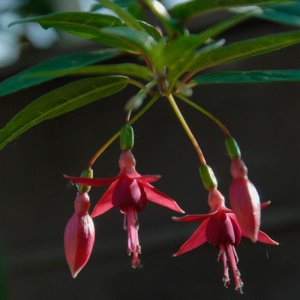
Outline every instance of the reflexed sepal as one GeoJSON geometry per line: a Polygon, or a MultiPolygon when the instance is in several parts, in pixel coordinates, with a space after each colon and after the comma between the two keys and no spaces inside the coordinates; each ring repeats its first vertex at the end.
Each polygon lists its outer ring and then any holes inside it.
{"type": "MultiPolygon", "coordinates": [[[[90,168],[83,170],[81,173],[80,177],[89,178],[93,178],[93,170],[90,168]]],[[[79,184],[78,187],[78,192],[81,193],[87,193],[89,192],[91,187],[89,186],[79,184]]]]}
{"type": "Polygon", "coordinates": [[[217,188],[218,185],[217,180],[214,174],[212,169],[207,165],[201,165],[199,169],[201,179],[203,184],[205,188],[209,191],[215,188],[217,188]]]}
{"type": "Polygon", "coordinates": [[[133,128],[129,124],[125,124],[122,128],[121,130],[120,137],[120,147],[122,151],[130,150],[133,148],[134,144],[134,132],[133,128]]]}
{"type": "Polygon", "coordinates": [[[225,141],[225,145],[227,150],[228,156],[232,159],[240,158],[241,156],[241,152],[239,147],[235,139],[231,136],[228,136],[225,141]]]}

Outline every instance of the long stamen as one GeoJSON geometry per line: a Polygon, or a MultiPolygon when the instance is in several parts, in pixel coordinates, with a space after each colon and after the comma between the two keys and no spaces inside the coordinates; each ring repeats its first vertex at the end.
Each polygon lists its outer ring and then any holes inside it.
{"type": "Polygon", "coordinates": [[[135,208],[130,207],[126,209],[125,216],[127,225],[128,241],[128,255],[132,255],[132,268],[136,269],[141,267],[141,263],[138,255],[141,253],[141,248],[139,242],[138,229],[138,218],[137,213],[135,208]]]}
{"type": "Polygon", "coordinates": [[[239,294],[243,294],[243,289],[242,291],[243,285],[243,283],[240,277],[240,273],[237,267],[236,257],[235,256],[233,248],[235,247],[230,244],[228,244],[226,248],[227,248],[227,250],[229,258],[233,273],[235,281],[235,285],[236,285],[235,289],[239,294]]]}
{"type": "Polygon", "coordinates": [[[222,245],[221,244],[220,249],[218,260],[222,259],[223,264],[224,268],[223,281],[225,289],[226,287],[227,289],[230,284],[229,271],[229,270],[227,262],[227,257],[224,245],[222,245]]]}

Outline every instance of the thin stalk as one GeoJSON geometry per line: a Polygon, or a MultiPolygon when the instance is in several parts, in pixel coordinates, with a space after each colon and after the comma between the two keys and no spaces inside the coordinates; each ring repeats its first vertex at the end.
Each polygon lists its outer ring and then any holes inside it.
{"type": "Polygon", "coordinates": [[[155,95],[153,91],[148,87],[137,81],[131,78],[129,78],[128,80],[128,84],[129,83],[139,88],[150,95],[153,96],[155,95]]]}
{"type": "Polygon", "coordinates": [[[169,94],[167,97],[168,100],[178,119],[182,126],[192,143],[198,155],[200,162],[201,165],[206,165],[206,162],[202,151],[198,143],[189,127],[184,118],[180,110],[177,105],[176,101],[174,99],[172,94],[169,94]]]}
{"type": "Polygon", "coordinates": [[[216,124],[224,134],[227,137],[231,136],[230,132],[226,127],[223,122],[206,110],[199,105],[190,100],[181,94],[177,94],[176,92],[175,96],[181,100],[197,110],[206,116],[216,124]]]}
{"type": "MultiPolygon", "coordinates": [[[[89,161],[87,165],[87,168],[93,167],[92,166],[101,154],[118,138],[120,134],[121,130],[118,130],[113,136],[107,140],[105,144],[98,149],[98,150],[92,157],[89,161]]],[[[161,95],[157,94],[136,114],[128,123],[128,124],[132,124],[140,118],[159,98],[160,96],[161,95]]]]}

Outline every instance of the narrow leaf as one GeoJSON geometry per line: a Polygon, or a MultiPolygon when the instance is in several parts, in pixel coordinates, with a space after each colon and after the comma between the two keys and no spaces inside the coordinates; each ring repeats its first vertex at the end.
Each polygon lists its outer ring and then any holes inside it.
{"type": "Polygon", "coordinates": [[[181,20],[185,20],[205,12],[211,10],[230,7],[241,6],[260,4],[271,2],[285,2],[288,0],[273,0],[275,1],[269,0],[200,0],[191,0],[174,6],[171,10],[171,15],[175,18],[181,20]]]}
{"type": "Polygon", "coordinates": [[[127,75],[139,78],[146,80],[150,80],[153,76],[152,72],[147,68],[143,66],[138,65],[131,63],[123,63],[121,64],[101,65],[89,66],[68,71],[51,71],[47,72],[33,73],[33,76],[41,76],[57,75],[61,76],[68,75],[97,75],[108,74],[123,75],[127,75]]]}
{"type": "Polygon", "coordinates": [[[115,57],[120,54],[120,51],[113,49],[109,49],[105,50],[73,53],[60,56],[51,59],[36,65],[14,76],[7,79],[0,83],[0,96],[6,95],[49,81],[55,78],[62,76],[66,73],[81,67],[91,64],[107,60],[115,57]]]}
{"type": "Polygon", "coordinates": [[[239,8],[230,9],[233,12],[238,13],[242,13],[249,12],[253,15],[259,18],[279,23],[292,26],[300,26],[300,1],[292,1],[294,2],[284,4],[272,5],[254,6],[250,6],[239,8]]]}
{"type": "Polygon", "coordinates": [[[214,49],[208,52],[203,53],[199,53],[195,58],[190,64],[190,71],[194,73],[207,68],[218,65],[235,61],[243,59],[250,57],[259,55],[278,50],[295,44],[300,42],[300,31],[291,31],[291,32],[269,35],[257,38],[246,40],[241,42],[237,42],[227,46],[220,48],[214,49]]]}
{"type": "Polygon", "coordinates": [[[114,94],[125,88],[128,82],[128,78],[121,76],[105,76],[103,77],[96,77],[78,80],[64,86],[56,89],[40,97],[29,104],[9,121],[0,131],[0,149],[31,128],[46,120],[51,119],[96,101],[114,94]]]}
{"type": "Polygon", "coordinates": [[[128,26],[134,29],[140,30],[142,31],[144,30],[136,18],[127,11],[116,4],[108,0],[99,0],[100,3],[105,7],[110,9],[116,13],[124,22],[128,26]]]}
{"type": "Polygon", "coordinates": [[[284,82],[291,82],[300,81],[300,70],[258,70],[256,71],[240,71],[220,72],[203,75],[197,77],[192,80],[193,83],[201,85],[207,84],[242,83],[261,83],[284,82]]]}
{"type": "Polygon", "coordinates": [[[13,23],[10,25],[32,22],[36,22],[46,29],[52,27],[56,28],[89,40],[133,52],[147,52],[152,45],[153,39],[149,34],[144,31],[140,31],[123,26],[122,22],[118,18],[111,16],[89,13],[79,13],[56,13],[34,18],[21,20],[13,23]]]}
{"type": "Polygon", "coordinates": [[[186,69],[187,63],[193,55],[195,49],[199,47],[199,46],[203,46],[206,42],[243,21],[249,18],[250,15],[242,14],[221,22],[198,34],[194,35],[182,36],[177,39],[169,44],[166,48],[164,52],[164,63],[168,66],[170,75],[169,79],[171,82],[176,80],[178,78],[184,73],[186,69]]]}

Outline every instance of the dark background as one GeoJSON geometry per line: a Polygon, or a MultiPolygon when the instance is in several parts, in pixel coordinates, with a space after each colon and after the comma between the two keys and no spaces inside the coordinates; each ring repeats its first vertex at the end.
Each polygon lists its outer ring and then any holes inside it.
{"type": "MultiPolygon", "coordinates": [[[[66,222],[73,212],[73,202],[76,191],[63,179],[62,174],[78,175],[94,152],[121,126],[123,118],[123,106],[136,89],[130,88],[119,94],[35,127],[2,150],[0,154],[0,235],[2,259],[2,283],[8,300],[99,299],[109,300],[172,299],[295,299],[299,296],[300,259],[300,208],[298,192],[299,172],[299,83],[269,84],[212,85],[195,88],[192,99],[222,119],[237,139],[242,149],[243,158],[249,169],[249,177],[255,184],[263,201],[272,199],[272,205],[262,211],[262,229],[280,243],[279,247],[268,246],[243,239],[237,250],[240,258],[239,268],[242,274],[245,296],[235,295],[233,278],[229,290],[222,286],[222,264],[217,262],[217,250],[207,244],[178,258],[171,256],[196,228],[198,224],[174,223],[171,219],[172,211],[150,204],[140,215],[140,233],[143,269],[132,270],[126,252],[126,235],[122,228],[123,218],[117,210],[112,210],[95,220],[96,232],[95,248],[88,264],[75,281],[71,277],[63,254],[63,233],[66,222]]],[[[208,211],[207,194],[202,187],[198,174],[198,162],[195,152],[167,102],[163,98],[135,124],[136,142],[134,150],[138,171],[143,174],[161,174],[162,178],[155,186],[174,198],[188,213],[204,213],[208,211]]],[[[224,138],[215,125],[199,113],[183,104],[179,103],[186,118],[204,150],[208,163],[212,166],[219,180],[220,190],[227,196],[230,182],[229,165],[224,146],[224,138]]],[[[300,68],[299,45],[275,53],[224,66],[222,70],[300,68]]],[[[67,83],[69,79],[60,79],[0,99],[0,127],[4,125],[16,112],[41,94],[67,83]]],[[[44,59],[66,51],[63,46],[42,51],[26,48],[17,64],[2,69],[0,76],[2,80],[31,65],[44,59]]],[[[250,21],[227,33],[226,37],[228,41],[290,29],[259,21],[250,21]]],[[[96,177],[108,177],[118,174],[119,147],[116,141],[98,160],[94,168],[96,177]]],[[[96,203],[104,189],[93,189],[91,193],[92,205],[96,203]]],[[[75,44],[74,49],[95,49],[91,44],[75,44]]]]}

